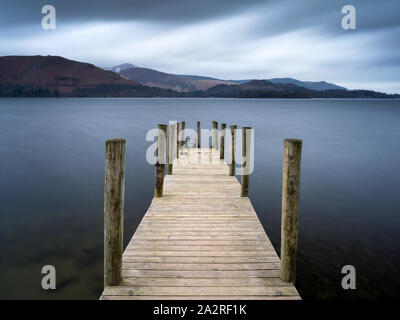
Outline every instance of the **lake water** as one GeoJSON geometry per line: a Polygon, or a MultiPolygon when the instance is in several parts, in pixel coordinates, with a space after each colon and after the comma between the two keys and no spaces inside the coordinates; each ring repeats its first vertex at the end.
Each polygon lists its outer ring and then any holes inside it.
{"type": "Polygon", "coordinates": [[[301,138],[303,143],[297,275],[297,288],[304,299],[334,298],[343,299],[400,297],[400,199],[399,195],[400,161],[400,100],[304,100],[210,99],[0,99],[0,298],[71,299],[98,299],[103,287],[103,207],[104,147],[106,139],[120,137],[127,138],[126,172],[125,243],[129,240],[149,205],[153,195],[154,168],[145,161],[145,152],[150,143],[145,141],[146,131],[170,120],[186,120],[186,127],[194,128],[198,119],[204,128],[210,127],[212,120],[240,126],[252,126],[255,130],[255,169],[250,179],[250,198],[276,250],[280,250],[280,221],[283,138],[301,138]],[[57,289],[50,292],[41,289],[41,267],[48,264],[55,265],[57,272],[57,289]],[[357,273],[357,289],[345,291],[341,287],[341,267],[348,264],[355,266],[357,273]]]}

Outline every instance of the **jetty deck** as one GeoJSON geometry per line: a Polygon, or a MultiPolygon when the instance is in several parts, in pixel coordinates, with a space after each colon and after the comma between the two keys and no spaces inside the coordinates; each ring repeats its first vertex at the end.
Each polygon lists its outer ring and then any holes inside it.
{"type": "Polygon", "coordinates": [[[122,261],[122,281],[119,286],[106,286],[100,299],[162,300],[166,299],[203,300],[211,299],[216,300],[263,299],[267,300],[286,299],[301,299],[299,294],[292,282],[285,282],[280,279],[280,260],[265,232],[249,199],[240,195],[240,184],[235,176],[228,176],[228,166],[224,160],[220,160],[218,151],[208,148],[183,148],[173,166],[173,175],[165,175],[163,196],[154,199],[123,254],[122,261]],[[199,161],[199,157],[208,158],[209,164],[199,161]]]}

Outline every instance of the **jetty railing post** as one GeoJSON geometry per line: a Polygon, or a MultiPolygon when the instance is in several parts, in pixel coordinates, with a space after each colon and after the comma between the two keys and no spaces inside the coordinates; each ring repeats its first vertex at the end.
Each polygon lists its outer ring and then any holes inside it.
{"type": "Polygon", "coordinates": [[[226,125],[227,124],[223,123],[221,125],[220,143],[220,159],[224,159],[225,155],[224,153],[225,145],[225,139],[226,125]]]}
{"type": "Polygon", "coordinates": [[[218,150],[218,122],[216,121],[212,121],[212,147],[213,149],[218,150]]]}
{"type": "Polygon", "coordinates": [[[123,139],[106,140],[105,155],[105,175],[104,198],[104,286],[117,286],[122,280],[122,264],[123,242],[123,225],[124,203],[125,173],[125,147],[126,141],[123,139]]]}
{"type": "Polygon", "coordinates": [[[282,281],[291,282],[295,283],[296,269],[298,222],[298,215],[300,195],[300,179],[301,163],[302,141],[294,139],[285,139],[284,144],[283,172],[282,195],[282,213],[281,236],[281,262],[280,277],[282,281]]]}
{"type": "Polygon", "coordinates": [[[155,167],[155,188],[154,197],[161,197],[163,193],[163,186],[165,171],[165,165],[166,161],[165,157],[166,151],[166,137],[167,125],[161,124],[158,125],[157,144],[157,157],[155,167]]]}
{"type": "Polygon", "coordinates": [[[167,164],[168,162],[167,169],[167,175],[171,175],[173,171],[173,163],[176,156],[175,154],[176,152],[176,129],[177,123],[175,122],[171,122],[169,123],[168,132],[168,153],[167,164]]]}
{"type": "Polygon", "coordinates": [[[197,121],[197,148],[200,148],[201,146],[201,132],[200,121],[197,121]]]}
{"type": "Polygon", "coordinates": [[[235,174],[235,165],[236,167],[235,158],[235,151],[236,137],[236,133],[237,125],[232,125],[230,126],[231,140],[231,160],[229,166],[229,176],[234,176],[235,174]]]}
{"type": "Polygon", "coordinates": [[[176,137],[177,137],[176,141],[177,145],[177,152],[176,157],[179,158],[180,143],[179,139],[180,135],[180,124],[181,123],[177,122],[177,133],[176,137]]]}
{"type": "Polygon", "coordinates": [[[185,133],[185,121],[182,121],[181,124],[181,134],[180,143],[181,147],[184,147],[185,143],[185,138],[186,140],[185,133]]]}
{"type": "Polygon", "coordinates": [[[252,128],[250,127],[243,127],[242,130],[242,164],[241,187],[241,197],[248,197],[249,181],[250,160],[251,138],[251,132],[252,128]]]}

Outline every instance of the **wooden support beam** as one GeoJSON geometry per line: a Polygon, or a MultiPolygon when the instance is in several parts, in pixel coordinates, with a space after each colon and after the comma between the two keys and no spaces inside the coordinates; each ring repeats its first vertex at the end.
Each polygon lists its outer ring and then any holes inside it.
{"type": "Polygon", "coordinates": [[[225,142],[226,124],[224,123],[221,124],[220,142],[220,159],[224,159],[225,155],[225,142]]]}
{"type": "Polygon", "coordinates": [[[182,121],[181,124],[181,130],[180,145],[182,147],[184,146],[186,141],[184,140],[186,140],[185,131],[185,121],[182,121]]]}
{"type": "Polygon", "coordinates": [[[213,121],[212,124],[212,148],[216,150],[218,150],[218,123],[217,121],[213,121]]]}
{"type": "Polygon", "coordinates": [[[170,122],[168,129],[168,152],[167,157],[167,174],[170,175],[173,173],[173,163],[176,156],[177,149],[176,141],[177,123],[175,122],[170,122]]]}
{"type": "Polygon", "coordinates": [[[119,284],[122,279],[122,263],[123,241],[123,224],[124,202],[125,174],[125,145],[126,141],[123,139],[106,140],[105,161],[104,205],[104,286],[114,286],[119,284]]]}
{"type": "Polygon", "coordinates": [[[176,134],[177,140],[176,139],[177,145],[177,150],[176,157],[179,158],[180,144],[179,138],[180,136],[180,124],[181,123],[177,122],[177,136],[176,134]]]}
{"type": "Polygon", "coordinates": [[[295,282],[296,272],[297,243],[298,233],[298,215],[300,195],[300,179],[301,163],[302,141],[295,139],[286,139],[284,142],[283,178],[282,189],[282,214],[281,237],[281,263],[280,276],[281,280],[288,282],[295,282]]]}
{"type": "Polygon", "coordinates": [[[197,121],[197,148],[200,148],[201,146],[201,132],[200,121],[197,121]]]}
{"type": "Polygon", "coordinates": [[[166,153],[166,137],[167,125],[161,124],[158,125],[157,146],[157,157],[155,167],[155,188],[154,197],[161,197],[163,193],[163,189],[165,170],[165,165],[166,161],[165,157],[166,153]]]}
{"type": "Polygon", "coordinates": [[[241,187],[241,197],[248,197],[249,183],[250,168],[251,144],[251,132],[252,128],[250,127],[243,127],[242,130],[242,164],[241,187]]]}
{"type": "Polygon", "coordinates": [[[237,125],[232,125],[230,126],[231,140],[231,160],[229,166],[229,176],[234,176],[235,174],[235,165],[236,167],[235,158],[235,151],[236,137],[236,133],[237,125]]]}

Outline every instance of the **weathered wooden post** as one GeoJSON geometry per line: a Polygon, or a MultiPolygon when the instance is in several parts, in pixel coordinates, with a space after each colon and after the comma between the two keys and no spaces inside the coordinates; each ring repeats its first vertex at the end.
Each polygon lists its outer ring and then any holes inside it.
{"type": "Polygon", "coordinates": [[[280,277],[282,281],[291,282],[295,283],[296,269],[297,243],[298,225],[298,216],[300,193],[300,179],[301,163],[302,141],[294,139],[285,139],[284,144],[283,174],[282,193],[282,213],[281,236],[281,262],[280,277]]]}
{"type": "Polygon", "coordinates": [[[176,156],[175,157],[176,149],[176,129],[177,123],[175,122],[170,122],[168,129],[168,152],[167,157],[168,155],[167,161],[168,165],[167,166],[167,175],[171,175],[173,171],[173,163],[176,156]]]}
{"type": "Polygon", "coordinates": [[[177,152],[176,157],[179,158],[180,143],[179,139],[180,135],[179,128],[180,128],[180,124],[181,123],[177,122],[177,152]]]}
{"type": "Polygon", "coordinates": [[[212,148],[216,150],[218,149],[218,122],[216,121],[212,121],[212,148]]]}
{"type": "Polygon", "coordinates": [[[200,121],[197,121],[197,148],[201,148],[201,132],[200,121]]]}
{"type": "Polygon", "coordinates": [[[220,159],[224,159],[225,139],[226,125],[227,124],[223,123],[221,125],[220,143],[220,159]]]}
{"type": "Polygon", "coordinates": [[[123,242],[123,224],[124,202],[125,174],[125,146],[126,140],[121,139],[106,140],[105,167],[104,205],[104,286],[117,286],[122,280],[122,264],[123,242]]]}
{"type": "Polygon", "coordinates": [[[186,138],[185,135],[185,121],[182,121],[181,124],[181,144],[180,142],[181,147],[185,147],[184,146],[186,142],[185,141],[186,138]]]}
{"type": "Polygon", "coordinates": [[[163,193],[163,186],[165,170],[165,166],[166,160],[165,162],[166,146],[166,135],[167,125],[161,124],[158,125],[157,144],[157,157],[155,167],[155,188],[154,197],[161,197],[163,193]]]}
{"type": "Polygon", "coordinates": [[[235,174],[235,165],[236,167],[235,158],[235,151],[236,137],[236,133],[237,125],[232,125],[230,126],[231,138],[231,160],[229,166],[229,176],[234,176],[235,174]]]}
{"type": "Polygon", "coordinates": [[[251,139],[251,127],[243,127],[242,130],[242,164],[241,187],[241,197],[248,197],[249,181],[250,165],[250,161],[251,139]]]}

